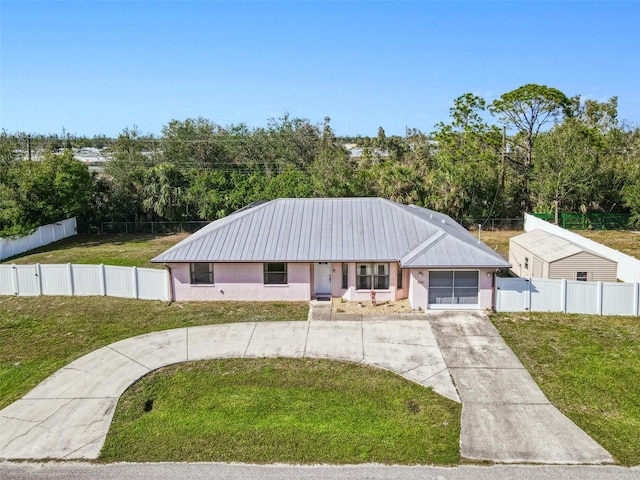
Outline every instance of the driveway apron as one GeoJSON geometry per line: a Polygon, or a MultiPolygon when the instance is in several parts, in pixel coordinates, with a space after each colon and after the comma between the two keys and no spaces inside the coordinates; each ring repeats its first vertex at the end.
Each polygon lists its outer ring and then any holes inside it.
{"type": "Polygon", "coordinates": [[[426,313],[444,358],[453,378],[463,405],[460,445],[462,457],[473,460],[509,463],[587,464],[609,463],[614,461],[606,451],[551,404],[484,313],[480,312],[456,312],[426,313]]]}

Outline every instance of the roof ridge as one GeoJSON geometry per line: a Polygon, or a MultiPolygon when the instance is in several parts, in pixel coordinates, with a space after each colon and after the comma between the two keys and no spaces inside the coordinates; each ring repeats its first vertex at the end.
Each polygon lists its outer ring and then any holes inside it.
{"type": "Polygon", "coordinates": [[[423,242],[418,245],[408,252],[401,256],[399,260],[401,264],[409,263],[410,262],[423,253],[438,242],[444,237],[448,235],[442,228],[437,233],[431,236],[423,242]]]}

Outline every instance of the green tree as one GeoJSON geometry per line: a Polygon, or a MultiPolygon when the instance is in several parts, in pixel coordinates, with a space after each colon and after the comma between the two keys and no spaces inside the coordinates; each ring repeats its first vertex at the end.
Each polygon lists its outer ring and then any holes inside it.
{"type": "Polygon", "coordinates": [[[468,93],[457,98],[450,110],[452,120],[450,124],[439,123],[433,137],[436,144],[430,167],[425,176],[425,187],[428,193],[425,203],[433,208],[447,213],[457,219],[487,217],[495,213],[496,203],[500,192],[501,164],[498,153],[500,146],[500,133],[497,127],[488,125],[483,119],[482,114],[486,109],[486,102],[481,97],[468,93]]]}
{"type": "Polygon", "coordinates": [[[532,84],[527,84],[504,94],[492,103],[489,110],[508,128],[514,127],[519,133],[511,139],[517,149],[511,152],[510,159],[521,164],[524,181],[523,190],[524,210],[531,210],[531,200],[529,196],[529,182],[532,165],[533,151],[536,139],[542,128],[546,125],[557,122],[565,116],[571,115],[572,102],[566,95],[559,90],[544,85],[532,84]],[[521,161],[518,157],[521,152],[521,161]]]}
{"type": "Polygon", "coordinates": [[[586,211],[597,190],[597,180],[600,174],[600,164],[603,151],[597,132],[594,132],[577,118],[569,118],[538,138],[534,156],[535,161],[533,169],[531,186],[537,210],[543,212],[553,209],[555,213],[555,221],[558,225],[559,210],[566,205],[571,211],[586,211]]]}
{"type": "Polygon", "coordinates": [[[0,230],[5,234],[25,234],[37,226],[47,224],[85,213],[93,192],[94,180],[86,165],[74,159],[72,151],[68,150],[59,155],[49,151],[44,152],[40,161],[24,160],[16,163],[10,168],[2,185],[2,193],[0,222],[0,230]]]}
{"type": "Polygon", "coordinates": [[[187,200],[188,180],[179,168],[172,164],[161,164],[151,168],[145,172],[142,191],[143,199],[142,203],[143,207],[148,213],[152,213],[163,219],[174,221],[183,219],[186,213],[186,209],[188,205],[187,200]]]}

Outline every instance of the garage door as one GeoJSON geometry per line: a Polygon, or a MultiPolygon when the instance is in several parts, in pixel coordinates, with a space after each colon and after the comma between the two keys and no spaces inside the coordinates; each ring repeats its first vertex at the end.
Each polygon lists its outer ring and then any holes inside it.
{"type": "Polygon", "coordinates": [[[479,271],[429,271],[429,307],[433,309],[475,309],[479,308],[479,271]]]}

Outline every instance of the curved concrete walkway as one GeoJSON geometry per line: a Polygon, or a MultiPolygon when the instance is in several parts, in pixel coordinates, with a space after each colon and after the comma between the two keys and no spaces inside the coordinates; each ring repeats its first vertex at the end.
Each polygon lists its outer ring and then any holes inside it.
{"type": "Polygon", "coordinates": [[[301,357],[339,359],[372,365],[395,372],[440,394],[463,404],[460,449],[462,458],[508,463],[590,464],[610,463],[614,461],[606,451],[554,407],[549,402],[486,316],[480,312],[430,312],[409,320],[324,321],[222,324],[178,329],[153,333],[120,341],[95,351],[69,364],[44,381],[20,400],[0,411],[0,459],[93,459],[99,457],[119,396],[137,379],[160,367],[185,361],[237,357],[301,357]]]}
{"type": "Polygon", "coordinates": [[[97,350],[71,363],[45,380],[21,399],[0,411],[0,459],[94,459],[98,457],[105,440],[119,396],[135,381],[149,372],[168,365],[187,361],[236,357],[301,357],[338,359],[368,364],[392,371],[456,401],[460,401],[428,323],[423,321],[401,320],[390,321],[298,322],[239,323],[184,328],[158,332],[123,340],[97,350]]]}

